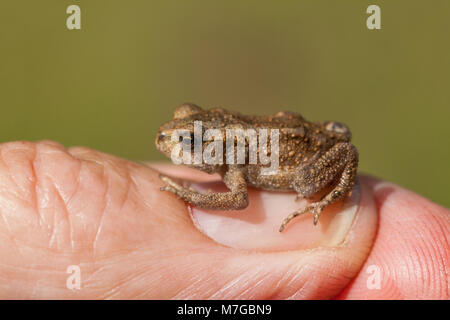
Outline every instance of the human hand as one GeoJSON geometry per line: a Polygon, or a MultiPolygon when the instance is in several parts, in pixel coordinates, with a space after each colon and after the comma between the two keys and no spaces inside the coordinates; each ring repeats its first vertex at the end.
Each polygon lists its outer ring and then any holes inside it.
{"type": "MultiPolygon", "coordinates": [[[[194,208],[191,219],[186,204],[171,194],[158,189],[163,185],[157,171],[151,168],[86,148],[66,148],[54,142],[12,142],[0,145],[0,298],[37,299],[96,298],[221,299],[319,299],[336,297],[342,299],[448,299],[449,211],[403,188],[368,177],[360,177],[359,186],[349,200],[324,211],[317,226],[313,226],[311,216],[298,217],[281,235],[277,230],[282,219],[300,204],[293,201],[296,195],[289,193],[273,193],[250,190],[250,208],[235,212],[207,212],[194,208]],[[75,291],[67,288],[67,268],[72,265],[80,266],[81,289],[75,291]],[[380,289],[368,287],[369,274],[365,271],[373,265],[379,272],[380,289]]],[[[187,169],[165,165],[152,165],[158,170],[198,182],[197,188],[216,188],[215,177],[187,169]]]]}

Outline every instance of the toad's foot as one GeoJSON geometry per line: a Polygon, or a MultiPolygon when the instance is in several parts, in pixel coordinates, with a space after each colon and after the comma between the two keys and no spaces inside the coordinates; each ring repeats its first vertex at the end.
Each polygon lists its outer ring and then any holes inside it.
{"type": "Polygon", "coordinates": [[[246,208],[248,205],[248,197],[246,185],[244,177],[241,171],[234,168],[230,168],[223,177],[224,182],[231,191],[230,192],[216,193],[210,191],[206,193],[200,193],[190,188],[184,187],[170,178],[164,175],[160,175],[160,179],[168,185],[161,188],[162,191],[168,191],[176,195],[183,200],[193,205],[204,209],[223,210],[238,210],[246,208]]]}
{"type": "Polygon", "coordinates": [[[328,202],[324,201],[320,201],[308,205],[302,209],[296,211],[285,218],[282,223],[279,229],[279,232],[282,232],[290,221],[296,217],[302,214],[309,212],[314,215],[314,219],[313,221],[314,225],[316,225],[318,221],[319,217],[321,213],[328,204],[328,202]]]}
{"type": "MultiPolygon", "coordinates": [[[[186,188],[167,176],[160,174],[159,176],[161,180],[167,184],[166,186],[160,188],[161,191],[168,191],[175,194],[176,195],[181,196],[182,193],[186,188]]],[[[188,188],[191,190],[192,190],[192,188],[188,188]]]]}

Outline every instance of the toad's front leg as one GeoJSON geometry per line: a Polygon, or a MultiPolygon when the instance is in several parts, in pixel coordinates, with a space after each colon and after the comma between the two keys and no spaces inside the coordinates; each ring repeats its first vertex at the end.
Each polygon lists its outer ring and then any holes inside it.
{"type": "Polygon", "coordinates": [[[246,180],[242,171],[237,167],[233,166],[229,166],[227,171],[223,176],[223,181],[230,190],[230,192],[218,193],[209,192],[205,194],[183,187],[168,177],[163,175],[160,176],[163,181],[167,183],[167,186],[161,188],[161,190],[171,192],[175,194],[185,201],[193,205],[204,209],[227,210],[237,210],[246,208],[248,205],[248,197],[246,180]]]}
{"type": "Polygon", "coordinates": [[[338,143],[316,161],[302,167],[295,173],[294,188],[302,197],[309,197],[322,190],[334,182],[338,181],[337,185],[319,201],[310,204],[286,217],[282,223],[279,232],[283,231],[286,225],[294,218],[304,213],[311,212],[314,216],[314,225],[316,225],[322,211],[329,205],[341,199],[350,194],[353,188],[356,177],[358,158],[358,153],[355,147],[349,143],[338,143]]]}

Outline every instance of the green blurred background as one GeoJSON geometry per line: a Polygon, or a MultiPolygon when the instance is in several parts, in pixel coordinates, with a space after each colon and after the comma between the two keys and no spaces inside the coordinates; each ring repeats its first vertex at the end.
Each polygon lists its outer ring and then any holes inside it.
{"type": "Polygon", "coordinates": [[[205,107],[221,106],[247,113],[270,114],[282,109],[297,111],[310,120],[339,120],[349,125],[360,153],[360,170],[408,187],[449,208],[450,154],[449,142],[450,134],[450,4],[450,0],[342,1],[190,1],[44,0],[38,1],[2,0],[0,6],[0,141],[54,139],[67,146],[84,145],[134,160],[163,160],[154,146],[154,136],[158,126],[171,118],[172,111],[180,103],[190,101],[205,107]],[[371,31],[366,28],[366,9],[371,3],[381,6],[382,29],[371,31]],[[66,7],[72,4],[81,6],[82,29],[70,31],[66,28],[66,7]]]}

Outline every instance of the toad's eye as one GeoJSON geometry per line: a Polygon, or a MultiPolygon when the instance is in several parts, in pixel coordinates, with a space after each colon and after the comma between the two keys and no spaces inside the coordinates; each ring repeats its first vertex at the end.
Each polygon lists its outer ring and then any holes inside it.
{"type": "Polygon", "coordinates": [[[326,130],[331,131],[338,133],[347,134],[350,132],[348,127],[346,125],[339,122],[326,122],[325,125],[326,130]]]}

